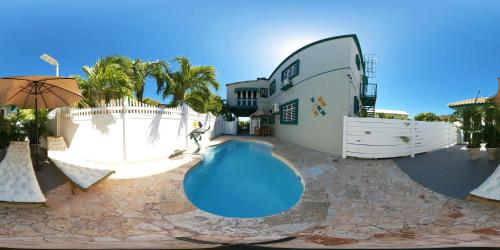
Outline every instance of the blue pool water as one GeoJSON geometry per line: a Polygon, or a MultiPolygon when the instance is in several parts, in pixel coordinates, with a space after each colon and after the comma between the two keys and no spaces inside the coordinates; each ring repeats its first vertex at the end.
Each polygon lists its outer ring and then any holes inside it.
{"type": "Polygon", "coordinates": [[[246,218],[262,217],[279,213],[287,210],[299,201],[303,192],[303,186],[299,176],[281,161],[271,155],[272,146],[265,144],[232,140],[223,144],[210,148],[205,155],[202,162],[187,172],[184,181],[184,189],[187,196],[194,205],[203,210],[220,216],[246,218]]]}

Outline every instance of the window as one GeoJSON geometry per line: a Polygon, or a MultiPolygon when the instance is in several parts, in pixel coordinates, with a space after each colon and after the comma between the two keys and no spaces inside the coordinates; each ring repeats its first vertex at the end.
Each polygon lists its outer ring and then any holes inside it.
{"type": "Polygon", "coordinates": [[[5,111],[2,109],[0,109],[0,118],[5,116],[5,111]]]}
{"type": "Polygon", "coordinates": [[[299,74],[299,60],[297,60],[294,62],[284,70],[283,70],[281,74],[281,78],[282,86],[286,85],[287,83],[288,82],[284,80],[291,79],[292,79],[299,74]]]}
{"type": "Polygon", "coordinates": [[[271,96],[275,93],[276,89],[276,80],[273,80],[270,84],[269,88],[270,94],[269,92],[269,96],[271,96]]]}
{"type": "Polygon", "coordinates": [[[268,98],[269,96],[269,89],[267,88],[260,88],[260,98],[268,98]]]}
{"type": "Polygon", "coordinates": [[[280,110],[280,123],[283,124],[298,124],[298,99],[296,99],[281,105],[280,110]]]}
{"type": "Polygon", "coordinates": [[[271,116],[269,116],[269,124],[275,124],[275,114],[271,114],[271,116]]]}

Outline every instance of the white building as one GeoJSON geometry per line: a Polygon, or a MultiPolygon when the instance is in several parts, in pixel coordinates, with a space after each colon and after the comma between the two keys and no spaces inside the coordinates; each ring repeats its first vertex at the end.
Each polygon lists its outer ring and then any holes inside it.
{"type": "Polygon", "coordinates": [[[7,116],[9,116],[12,112],[12,106],[8,105],[9,106],[0,106],[0,117],[7,116]]]}
{"type": "MultiPolygon", "coordinates": [[[[227,84],[227,103],[235,115],[239,117],[248,116],[261,108],[264,113],[271,113],[268,124],[275,136],[299,145],[321,151],[340,155],[342,151],[343,116],[358,116],[362,107],[366,110],[373,112],[376,100],[376,84],[369,84],[365,73],[365,65],[357,35],[345,35],[323,39],[305,46],[294,52],[278,65],[268,78],[260,78],[256,80],[236,82],[227,84]]],[[[252,126],[263,127],[261,123],[252,123],[252,126]]]]}

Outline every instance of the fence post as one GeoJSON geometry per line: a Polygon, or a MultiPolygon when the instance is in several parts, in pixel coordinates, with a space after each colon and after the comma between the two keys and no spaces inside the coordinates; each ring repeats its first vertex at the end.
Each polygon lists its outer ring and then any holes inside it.
{"type": "Polygon", "coordinates": [[[123,101],[122,110],[122,124],[123,150],[123,160],[126,161],[127,161],[127,152],[126,133],[126,114],[128,111],[128,97],[124,97],[123,101]]]}
{"type": "Polygon", "coordinates": [[[189,123],[188,114],[188,106],[184,103],[183,102],[182,110],[184,115],[182,119],[184,119],[185,129],[185,147],[187,150],[188,146],[188,121],[189,123]]]}
{"type": "Polygon", "coordinates": [[[415,144],[416,138],[415,125],[415,121],[413,118],[411,121],[410,119],[411,136],[411,142],[412,140],[411,147],[411,158],[415,157],[415,152],[416,142],[415,144]]]}
{"type": "Polygon", "coordinates": [[[346,158],[347,144],[347,123],[348,125],[347,118],[348,120],[347,116],[344,116],[343,119],[343,130],[342,147],[342,158],[346,158]]]}

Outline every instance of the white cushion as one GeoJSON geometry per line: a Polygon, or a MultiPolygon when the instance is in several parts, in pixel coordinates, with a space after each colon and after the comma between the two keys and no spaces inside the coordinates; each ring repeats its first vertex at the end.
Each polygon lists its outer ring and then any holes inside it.
{"type": "Polygon", "coordinates": [[[34,171],[30,155],[30,150],[28,142],[20,142],[16,141],[14,142],[10,142],[6,155],[2,162],[0,162],[0,201],[19,203],[44,203],[46,200],[41,190],[34,171]]]}
{"type": "Polygon", "coordinates": [[[488,199],[500,201],[500,166],[496,168],[496,169],[491,176],[486,179],[480,186],[472,191],[471,190],[471,194],[480,197],[488,199]]]}
{"type": "Polygon", "coordinates": [[[91,162],[83,159],[73,154],[68,150],[63,138],[61,137],[48,137],[48,156],[57,168],[61,170],[65,176],[67,176],[70,180],[81,188],[86,189],[114,172],[113,170],[105,169],[100,168],[91,162]]]}

